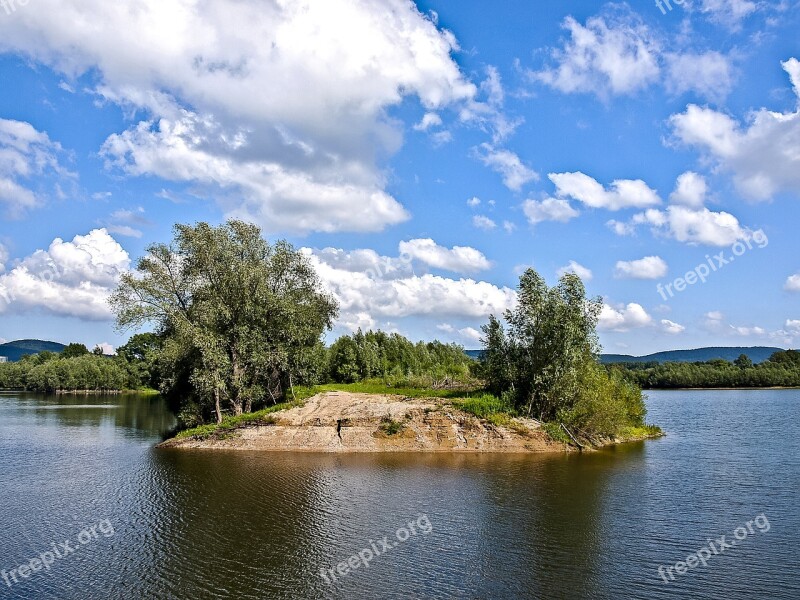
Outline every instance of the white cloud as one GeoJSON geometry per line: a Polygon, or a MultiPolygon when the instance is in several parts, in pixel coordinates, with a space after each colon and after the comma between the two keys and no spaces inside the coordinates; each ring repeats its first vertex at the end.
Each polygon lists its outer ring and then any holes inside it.
{"type": "Polygon", "coordinates": [[[634,216],[632,220],[632,225],[650,224],[655,232],[660,232],[680,242],[692,244],[701,244],[721,247],[731,245],[739,240],[745,240],[750,236],[750,232],[741,226],[737,218],[726,212],[715,212],[705,208],[699,210],[683,206],[672,205],[664,211],[651,209],[634,216]]]}
{"type": "Polygon", "coordinates": [[[418,131],[426,131],[433,127],[438,127],[442,125],[442,119],[437,113],[429,112],[424,114],[424,115],[420,122],[414,126],[414,129],[418,131]]]}
{"type": "Polygon", "coordinates": [[[555,66],[530,74],[534,79],[565,93],[592,93],[604,98],[610,95],[632,94],[656,82],[660,76],[659,57],[659,45],[647,27],[629,11],[623,16],[595,16],[588,19],[584,27],[572,17],[567,17],[562,26],[571,35],[562,49],[555,49],[550,53],[555,66]]]}
{"type": "Polygon", "coordinates": [[[489,231],[495,229],[498,225],[491,219],[483,215],[477,215],[473,217],[473,225],[477,228],[489,231]]]}
{"type": "Polygon", "coordinates": [[[491,268],[492,264],[480,251],[470,247],[455,246],[451,249],[437,245],[432,239],[416,239],[405,242],[400,242],[399,249],[401,256],[406,255],[432,267],[462,274],[470,274],[491,268]]]}
{"type": "Polygon", "coordinates": [[[677,335],[685,331],[686,327],[674,322],[667,319],[662,319],[661,322],[662,330],[666,333],[673,335],[677,335]]]}
{"type": "Polygon", "coordinates": [[[0,204],[5,205],[7,216],[11,218],[19,218],[29,210],[41,205],[44,199],[36,181],[49,174],[70,175],[59,166],[57,155],[61,150],[60,145],[50,140],[47,134],[38,131],[28,123],[0,118],[0,204]]]}
{"type": "Polygon", "coordinates": [[[750,0],[702,0],[700,7],[701,12],[705,13],[713,20],[725,25],[734,30],[740,29],[743,20],[752,14],[758,9],[758,5],[750,0]]]}
{"type": "Polygon", "coordinates": [[[481,200],[477,197],[473,197],[467,200],[468,207],[469,206],[473,208],[474,208],[480,205],[481,204],[481,200]]]}
{"type": "Polygon", "coordinates": [[[503,222],[503,227],[506,232],[506,233],[511,234],[515,231],[517,227],[513,222],[507,220],[503,222]]]}
{"type": "Polygon", "coordinates": [[[665,58],[667,67],[666,89],[670,93],[679,95],[689,92],[694,92],[708,99],[718,101],[722,100],[730,93],[735,81],[735,74],[730,58],[716,51],[710,51],[700,54],[667,54],[665,58]]]}
{"type": "Polygon", "coordinates": [[[640,279],[658,279],[664,277],[668,271],[668,265],[663,259],[657,256],[649,256],[638,260],[628,261],[618,261],[616,264],[615,277],[619,278],[640,279]]]}
{"type": "Polygon", "coordinates": [[[5,272],[6,267],[6,263],[9,258],[9,253],[7,248],[2,244],[0,244],[0,274],[5,272]]]}
{"type": "Polygon", "coordinates": [[[599,319],[598,329],[620,332],[626,332],[632,329],[642,328],[651,324],[652,318],[641,305],[634,303],[630,303],[626,306],[622,305],[615,307],[604,303],[599,319]]]}
{"type": "MultiPolygon", "coordinates": [[[[352,261],[341,259],[357,252],[364,256],[373,256],[372,250],[363,250],[347,253],[343,250],[329,249],[321,251],[304,248],[303,252],[310,258],[323,283],[340,302],[340,324],[412,317],[463,318],[484,318],[491,314],[500,314],[516,302],[516,291],[505,287],[498,287],[490,283],[468,279],[452,279],[429,274],[418,276],[407,272],[394,278],[378,277],[353,268],[352,261]]],[[[378,257],[379,261],[396,262],[398,258],[378,257]]]]}
{"type": "Polygon", "coordinates": [[[508,150],[496,149],[490,144],[485,143],[475,150],[476,156],[487,166],[496,172],[502,175],[504,185],[513,191],[517,191],[521,190],[523,186],[531,181],[535,181],[539,179],[539,175],[534,171],[522,163],[521,159],[514,153],[508,150]]]}
{"type": "Polygon", "coordinates": [[[559,278],[568,273],[573,273],[579,276],[584,281],[588,281],[593,278],[593,274],[591,270],[573,260],[571,261],[565,266],[557,270],[557,275],[559,278]]]}
{"type": "Polygon", "coordinates": [[[109,356],[116,355],[116,348],[112,345],[107,342],[103,342],[95,345],[95,347],[100,347],[102,350],[104,355],[109,356]]]}
{"type": "Polygon", "coordinates": [[[785,290],[795,292],[800,292],[800,273],[797,273],[788,277],[785,283],[784,288],[785,290]]]}
{"type": "Polygon", "coordinates": [[[89,72],[97,83],[94,91],[106,101],[120,105],[129,115],[145,114],[144,120],[127,131],[110,136],[102,151],[110,164],[133,176],[150,175],[193,185],[193,192],[216,198],[229,216],[253,218],[269,230],[376,231],[409,218],[402,205],[385,192],[386,180],[379,160],[397,151],[402,143],[402,126],[389,116],[389,110],[414,97],[429,114],[473,100],[478,88],[466,79],[451,54],[459,48],[453,33],[441,29],[408,0],[328,0],[324,2],[240,0],[233,11],[225,0],[194,2],[143,0],[132,10],[104,0],[38,0],[36,10],[19,11],[0,22],[0,51],[17,53],[50,67],[72,80],[89,72]]]}
{"type": "Polygon", "coordinates": [[[531,200],[527,200],[522,204],[523,211],[531,225],[546,221],[566,222],[580,215],[580,212],[571,207],[568,201],[562,198],[547,198],[541,201],[531,200]]]}
{"type": "Polygon", "coordinates": [[[691,171],[687,171],[678,177],[675,190],[670,197],[670,202],[674,204],[679,204],[695,208],[699,208],[704,206],[708,193],[708,184],[703,176],[691,171]]]}
{"type": "Polygon", "coordinates": [[[117,283],[121,274],[130,268],[130,256],[104,229],[97,229],[84,236],[77,235],[70,243],[56,237],[47,250],[39,250],[15,264],[9,272],[0,276],[0,312],[19,313],[37,309],[60,315],[92,320],[106,320],[112,317],[107,300],[117,283]]]}
{"type": "Polygon", "coordinates": [[[643,180],[617,180],[612,183],[609,189],[605,189],[600,183],[593,178],[581,172],[571,173],[551,173],[547,176],[556,186],[558,195],[562,197],[568,197],[581,202],[592,208],[603,208],[614,211],[631,207],[642,208],[660,204],[661,200],[656,192],[647,186],[643,180]]]}
{"type": "Polygon", "coordinates": [[[785,327],[788,331],[794,335],[800,335],[800,320],[794,320],[790,319],[785,322],[785,327]]]}
{"type": "Polygon", "coordinates": [[[482,336],[481,332],[472,327],[466,327],[461,329],[457,329],[451,325],[444,322],[443,324],[437,325],[437,329],[446,333],[453,335],[457,335],[464,340],[468,342],[478,342],[481,340],[482,336]]]}
{"type": "MultiPolygon", "coordinates": [[[[709,108],[690,104],[685,112],[671,116],[670,121],[676,139],[686,145],[696,147],[724,170],[731,172],[737,189],[746,197],[753,200],[768,200],[781,191],[787,191],[800,196],[800,154],[797,150],[800,133],[800,109],[787,113],[773,112],[763,108],[750,114],[747,123],[743,125],[728,115],[709,108]]],[[[795,93],[800,101],[800,61],[792,58],[781,64],[790,76],[795,93]]]]}

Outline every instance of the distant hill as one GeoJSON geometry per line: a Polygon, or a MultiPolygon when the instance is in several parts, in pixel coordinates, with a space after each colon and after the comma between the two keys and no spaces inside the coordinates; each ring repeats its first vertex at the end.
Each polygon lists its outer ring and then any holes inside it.
{"type": "Polygon", "coordinates": [[[13,362],[19,361],[23,355],[30,354],[36,354],[43,351],[60,352],[65,348],[65,345],[56,342],[37,340],[19,340],[0,345],[0,356],[8,357],[8,361],[13,362]]]}
{"type": "Polygon", "coordinates": [[[704,362],[715,359],[723,359],[732,362],[743,354],[747,356],[756,364],[767,361],[773,353],[783,350],[782,348],[764,347],[708,347],[697,349],[666,351],[638,357],[629,355],[611,354],[601,355],[601,362],[605,364],[611,363],[628,362],[704,362]]]}
{"type": "MultiPolygon", "coordinates": [[[[766,361],[773,353],[783,350],[782,348],[762,347],[708,347],[697,349],[666,351],[638,357],[629,355],[615,354],[601,354],[601,362],[605,364],[625,362],[703,362],[715,359],[724,359],[732,362],[744,353],[756,364],[766,361]]],[[[475,359],[479,359],[483,350],[466,350],[466,354],[475,359]]]]}

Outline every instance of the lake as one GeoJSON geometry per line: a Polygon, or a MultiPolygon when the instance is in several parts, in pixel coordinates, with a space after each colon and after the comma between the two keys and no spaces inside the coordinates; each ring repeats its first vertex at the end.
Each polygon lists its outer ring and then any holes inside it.
{"type": "Polygon", "coordinates": [[[48,397],[25,394],[0,394],[0,508],[3,526],[0,541],[0,598],[28,599],[375,598],[609,598],[800,599],[800,554],[794,546],[800,534],[800,390],[649,392],[649,419],[669,432],[664,439],[620,446],[585,455],[368,455],[274,454],[165,450],[153,447],[175,423],[159,397],[48,397]]]}

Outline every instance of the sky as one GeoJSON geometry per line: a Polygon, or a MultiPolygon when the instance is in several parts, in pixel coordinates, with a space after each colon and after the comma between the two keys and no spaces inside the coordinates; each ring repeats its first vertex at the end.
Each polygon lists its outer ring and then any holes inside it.
{"type": "Polygon", "coordinates": [[[481,324],[514,305],[519,274],[532,266],[553,286],[564,271],[578,272],[591,295],[604,299],[598,327],[605,352],[635,354],[712,345],[800,347],[800,82],[800,3],[795,0],[697,0],[619,3],[502,1],[306,0],[0,0],[0,339],[36,338],[115,348],[135,332],[116,330],[107,299],[122,273],[132,269],[150,244],[170,241],[174,224],[242,219],[259,224],[269,240],[288,239],[306,254],[341,307],[331,339],[360,327],[396,331],[414,339],[439,339],[479,349],[481,324]]]}

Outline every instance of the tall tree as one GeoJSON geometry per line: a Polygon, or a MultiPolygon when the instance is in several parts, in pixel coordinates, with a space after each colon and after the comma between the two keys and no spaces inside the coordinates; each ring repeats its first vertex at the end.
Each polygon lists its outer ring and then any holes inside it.
{"type": "Polygon", "coordinates": [[[173,366],[174,376],[165,381],[188,383],[194,396],[205,406],[211,406],[218,422],[222,419],[223,406],[228,406],[235,415],[251,411],[254,405],[267,401],[277,402],[292,386],[296,372],[292,366],[302,361],[302,354],[313,350],[325,330],[331,327],[338,310],[335,300],[323,290],[317,275],[306,257],[283,240],[273,245],[264,240],[259,227],[239,221],[230,221],[216,228],[202,222],[196,225],[176,225],[173,245],[156,244],[148,248],[147,255],[139,260],[135,273],[125,274],[111,300],[120,329],[152,323],[165,341],[162,357],[173,366]]]}

